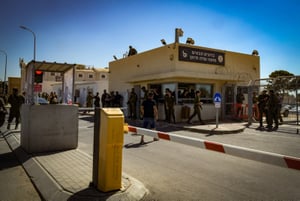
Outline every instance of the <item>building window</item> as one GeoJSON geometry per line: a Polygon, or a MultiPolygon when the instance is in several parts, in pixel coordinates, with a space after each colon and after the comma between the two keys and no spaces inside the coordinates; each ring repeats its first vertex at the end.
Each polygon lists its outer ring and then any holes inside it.
{"type": "Polygon", "coordinates": [[[83,78],[83,74],[79,73],[81,74],[78,74],[78,78],[83,78]]]}
{"type": "Polygon", "coordinates": [[[178,102],[181,103],[193,103],[193,101],[195,97],[195,93],[197,90],[201,91],[201,101],[205,103],[212,103],[213,101],[213,85],[211,84],[203,84],[197,83],[199,84],[191,83],[178,83],[178,102]]]}
{"type": "Polygon", "coordinates": [[[51,76],[55,76],[55,72],[51,72],[50,74],[51,76]]]}
{"type": "Polygon", "coordinates": [[[105,79],[106,77],[103,73],[101,76],[102,79],[105,79]]]}
{"type": "Polygon", "coordinates": [[[89,74],[88,76],[90,79],[93,78],[93,74],[89,74]]]}

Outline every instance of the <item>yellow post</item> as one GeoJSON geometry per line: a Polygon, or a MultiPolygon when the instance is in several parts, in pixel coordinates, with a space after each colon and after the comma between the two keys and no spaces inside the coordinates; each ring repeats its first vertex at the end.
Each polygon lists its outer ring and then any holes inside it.
{"type": "Polygon", "coordinates": [[[101,111],[101,120],[99,144],[100,146],[99,150],[98,179],[97,185],[98,189],[104,192],[120,189],[122,185],[122,150],[124,138],[124,117],[122,111],[118,108],[102,108],[101,111]]]}

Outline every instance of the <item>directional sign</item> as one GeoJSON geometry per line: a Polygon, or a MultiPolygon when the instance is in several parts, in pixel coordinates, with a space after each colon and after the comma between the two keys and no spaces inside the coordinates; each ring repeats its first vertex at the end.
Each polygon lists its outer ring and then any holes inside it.
{"type": "Polygon", "coordinates": [[[220,103],[222,101],[221,94],[217,92],[214,94],[214,102],[216,103],[220,103]]]}

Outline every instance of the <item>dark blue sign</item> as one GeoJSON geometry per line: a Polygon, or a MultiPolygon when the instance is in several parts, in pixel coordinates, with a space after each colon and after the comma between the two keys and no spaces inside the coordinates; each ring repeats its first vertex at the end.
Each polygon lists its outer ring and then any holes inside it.
{"type": "Polygon", "coordinates": [[[220,52],[208,50],[196,48],[181,46],[179,46],[179,61],[183,61],[194,62],[210,64],[219,65],[225,65],[225,54],[222,52],[220,52]]]}
{"type": "Polygon", "coordinates": [[[217,92],[214,94],[214,102],[216,103],[220,103],[222,101],[221,94],[217,92]]]}

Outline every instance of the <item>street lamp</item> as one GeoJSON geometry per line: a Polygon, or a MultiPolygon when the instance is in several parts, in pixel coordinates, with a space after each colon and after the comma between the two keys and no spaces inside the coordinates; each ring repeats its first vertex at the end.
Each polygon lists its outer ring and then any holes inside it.
{"type": "Polygon", "coordinates": [[[3,90],[5,96],[6,94],[5,88],[6,84],[5,86],[6,79],[7,65],[7,54],[4,50],[0,50],[0,52],[4,53],[5,55],[5,64],[4,75],[3,90]]]}
{"type": "Polygon", "coordinates": [[[34,32],[30,29],[24,26],[20,26],[20,28],[28,31],[32,33],[34,38],[34,62],[36,59],[36,36],[34,32]]]}

